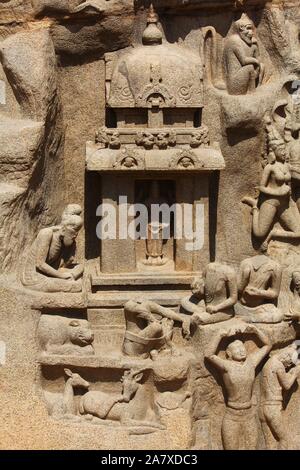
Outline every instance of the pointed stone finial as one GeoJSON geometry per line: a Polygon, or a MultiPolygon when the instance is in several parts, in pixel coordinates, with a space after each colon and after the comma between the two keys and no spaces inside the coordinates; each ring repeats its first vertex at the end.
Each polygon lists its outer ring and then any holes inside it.
{"type": "Polygon", "coordinates": [[[162,34],[160,30],[157,25],[158,23],[158,16],[154,9],[152,2],[151,4],[148,12],[147,21],[147,26],[143,34],[143,44],[146,45],[158,45],[162,43],[162,34]]]}
{"type": "Polygon", "coordinates": [[[253,25],[253,23],[252,21],[246,13],[243,13],[240,18],[240,19],[235,22],[238,26],[242,26],[253,25]]]}
{"type": "Polygon", "coordinates": [[[153,3],[151,3],[148,13],[147,20],[147,24],[154,23],[156,23],[157,25],[158,20],[158,16],[154,9],[153,3]]]}

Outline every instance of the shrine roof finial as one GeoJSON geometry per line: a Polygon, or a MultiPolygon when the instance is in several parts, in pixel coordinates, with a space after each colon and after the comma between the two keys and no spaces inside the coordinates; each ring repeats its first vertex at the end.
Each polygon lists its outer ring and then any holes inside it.
{"type": "Polygon", "coordinates": [[[143,34],[143,44],[146,45],[158,45],[162,43],[162,34],[159,28],[158,27],[158,16],[154,9],[152,2],[151,4],[148,12],[147,21],[147,26],[143,34]]]}

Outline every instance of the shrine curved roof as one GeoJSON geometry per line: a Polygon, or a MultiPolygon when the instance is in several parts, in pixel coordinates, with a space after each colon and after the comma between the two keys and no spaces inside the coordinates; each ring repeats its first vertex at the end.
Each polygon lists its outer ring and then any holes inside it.
{"type": "Polygon", "coordinates": [[[134,48],[120,56],[113,70],[108,106],[115,108],[148,108],[154,106],[172,108],[197,108],[203,106],[203,66],[199,55],[183,46],[168,43],[149,45],[142,45],[134,48]]]}

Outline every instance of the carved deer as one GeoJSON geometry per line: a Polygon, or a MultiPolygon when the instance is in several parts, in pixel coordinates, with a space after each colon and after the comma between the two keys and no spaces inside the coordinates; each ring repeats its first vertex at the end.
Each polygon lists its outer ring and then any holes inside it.
{"type": "Polygon", "coordinates": [[[130,370],[125,372],[122,378],[122,392],[113,396],[104,392],[94,391],[90,391],[81,397],[79,405],[79,413],[91,417],[97,417],[103,420],[107,419],[114,421],[118,421],[122,424],[129,424],[134,425],[149,424],[152,426],[159,426],[159,419],[154,410],[154,402],[152,390],[141,382],[143,375],[143,371],[139,370],[130,370]]]}
{"type": "Polygon", "coordinates": [[[88,389],[90,384],[79,375],[80,374],[74,373],[68,369],[63,369],[68,378],[66,382],[62,399],[60,395],[47,395],[46,398],[51,408],[49,411],[51,415],[58,418],[70,416],[70,417],[75,416],[77,412],[74,399],[74,389],[78,387],[88,389]],[[51,401],[54,403],[49,403],[51,401]]]}

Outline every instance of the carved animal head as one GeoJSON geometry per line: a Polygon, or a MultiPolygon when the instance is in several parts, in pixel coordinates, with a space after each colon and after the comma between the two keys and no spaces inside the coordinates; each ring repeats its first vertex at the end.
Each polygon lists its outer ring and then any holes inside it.
{"type": "Polygon", "coordinates": [[[125,371],[121,381],[123,384],[122,391],[123,401],[127,403],[131,400],[137,391],[140,385],[140,381],[142,380],[143,376],[143,371],[139,370],[140,371],[134,370],[127,370],[129,371],[125,371]]]}
{"type": "Polygon", "coordinates": [[[70,381],[73,388],[80,387],[87,389],[88,389],[90,384],[85,380],[78,374],[77,373],[73,373],[70,369],[64,369],[65,374],[66,374],[70,381]]]}
{"type": "Polygon", "coordinates": [[[92,344],[94,340],[94,335],[92,331],[89,327],[85,326],[83,326],[80,322],[76,320],[71,320],[68,326],[69,330],[69,338],[72,343],[81,346],[86,346],[92,344]]]}
{"type": "Polygon", "coordinates": [[[241,18],[237,21],[235,23],[235,27],[241,38],[249,45],[253,44],[254,32],[254,24],[246,14],[243,14],[241,18]]]}

